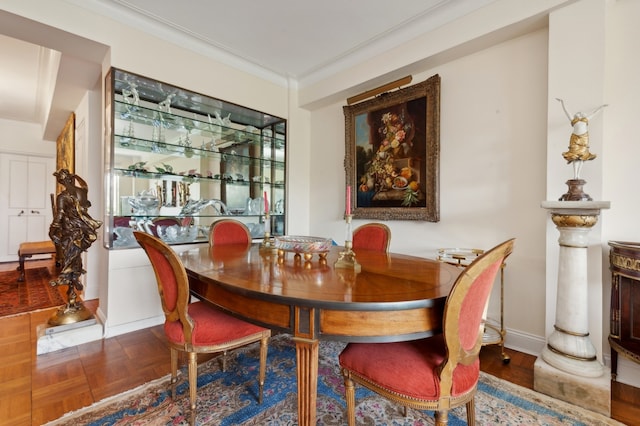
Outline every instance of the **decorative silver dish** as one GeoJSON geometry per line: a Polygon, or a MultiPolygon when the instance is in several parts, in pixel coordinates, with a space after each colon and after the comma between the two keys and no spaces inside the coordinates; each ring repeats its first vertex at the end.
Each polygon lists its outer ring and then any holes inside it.
{"type": "Polygon", "coordinates": [[[473,262],[473,260],[483,253],[483,249],[463,248],[442,248],[438,250],[438,260],[444,262],[460,266],[466,266],[473,262]]]}

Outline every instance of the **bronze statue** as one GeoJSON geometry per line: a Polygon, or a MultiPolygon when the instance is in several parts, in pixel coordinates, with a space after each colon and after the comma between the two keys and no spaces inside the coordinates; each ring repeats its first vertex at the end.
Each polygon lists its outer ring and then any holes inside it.
{"type": "Polygon", "coordinates": [[[83,268],[81,255],[97,240],[97,229],[102,225],[101,221],[94,220],[88,213],[88,209],[91,205],[87,198],[88,190],[86,182],[78,176],[65,169],[61,169],[54,173],[58,182],[65,188],[57,195],[54,211],[54,218],[49,230],[49,235],[62,257],[60,261],[60,272],[57,279],[49,283],[53,286],[68,285],[67,304],[60,309],[57,314],[49,320],[49,324],[56,325],[74,322],[88,318],[92,315],[85,311],[82,301],[78,301],[77,291],[81,291],[83,287],[79,277],[86,272],[83,268]]]}

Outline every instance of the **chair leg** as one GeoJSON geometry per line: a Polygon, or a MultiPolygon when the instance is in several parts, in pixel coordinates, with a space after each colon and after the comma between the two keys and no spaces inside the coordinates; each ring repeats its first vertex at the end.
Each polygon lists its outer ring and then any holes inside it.
{"type": "Polygon", "coordinates": [[[343,371],[344,380],[345,388],[345,398],[347,405],[347,418],[348,426],[355,426],[355,392],[354,383],[350,377],[349,372],[343,371]]]}
{"type": "Polygon", "coordinates": [[[467,422],[468,426],[474,426],[475,424],[475,405],[474,398],[469,401],[468,401],[466,405],[467,417],[467,422]]]}
{"type": "Polygon", "coordinates": [[[178,356],[178,351],[174,348],[170,348],[170,357],[171,379],[170,383],[171,387],[171,393],[172,399],[175,399],[175,395],[177,378],[178,356]]]}
{"type": "Polygon", "coordinates": [[[17,269],[17,270],[21,272],[17,280],[19,282],[24,282],[25,280],[25,269],[24,265],[25,261],[25,257],[32,257],[30,256],[20,255],[19,258],[19,265],[17,269]]]}
{"type": "Polygon", "coordinates": [[[440,411],[436,411],[435,414],[435,426],[446,426],[448,423],[448,410],[442,410],[440,411]]]}
{"type": "Polygon", "coordinates": [[[268,343],[269,337],[264,337],[266,338],[261,339],[260,348],[260,356],[259,379],[259,404],[262,404],[263,400],[263,393],[266,371],[266,367],[268,347],[268,343]]]}
{"type": "Polygon", "coordinates": [[[197,354],[194,352],[188,352],[188,369],[189,381],[190,403],[192,416],[195,416],[197,392],[197,354]]]}
{"type": "Polygon", "coordinates": [[[221,369],[222,373],[226,371],[226,369],[227,351],[223,351],[220,361],[221,369]]]}

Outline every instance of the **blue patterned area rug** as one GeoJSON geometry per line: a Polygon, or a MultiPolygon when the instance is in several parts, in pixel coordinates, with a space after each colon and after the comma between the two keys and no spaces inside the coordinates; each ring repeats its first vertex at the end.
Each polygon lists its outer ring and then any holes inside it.
{"type": "MultiPolygon", "coordinates": [[[[198,381],[197,425],[265,425],[280,426],[297,424],[297,405],[295,371],[295,347],[289,335],[277,335],[272,338],[269,346],[267,374],[262,405],[257,404],[258,345],[254,344],[229,355],[226,372],[221,372],[219,362],[215,358],[200,365],[198,381]]],[[[476,397],[476,424],[483,425],[622,425],[619,422],[482,373],[476,397]]],[[[186,381],[186,372],[182,370],[175,402],[171,398],[166,377],[75,412],[69,413],[47,425],[51,426],[72,425],[187,425],[189,420],[188,385],[186,381]]],[[[317,425],[346,425],[343,381],[336,358],[345,344],[336,342],[320,342],[317,414],[317,425]]],[[[434,425],[433,412],[408,409],[408,417],[403,417],[402,408],[360,387],[356,387],[357,423],[365,425],[434,425]]],[[[464,406],[450,411],[449,425],[466,425],[466,412],[464,406]]]]}

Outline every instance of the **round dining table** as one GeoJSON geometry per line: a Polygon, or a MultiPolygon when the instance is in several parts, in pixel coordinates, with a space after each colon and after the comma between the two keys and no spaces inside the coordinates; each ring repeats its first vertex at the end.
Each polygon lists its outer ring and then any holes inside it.
{"type": "Polygon", "coordinates": [[[354,342],[383,342],[409,340],[427,337],[441,332],[442,317],[447,296],[462,269],[450,264],[416,256],[365,250],[355,251],[356,259],[360,266],[358,273],[354,268],[333,266],[345,247],[335,246],[321,256],[315,253],[308,261],[304,256],[287,253],[280,255],[272,249],[264,249],[257,243],[249,247],[232,245],[218,246],[205,246],[183,252],[180,256],[188,275],[191,292],[196,297],[250,322],[292,334],[295,343],[298,393],[298,419],[300,425],[315,425],[317,389],[319,340],[327,339],[354,342]]]}

